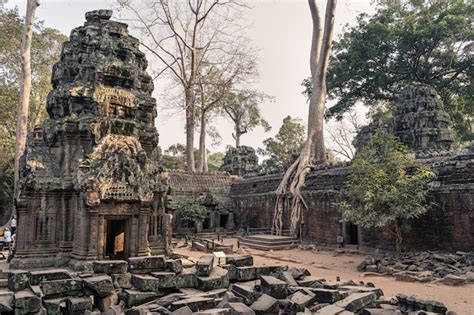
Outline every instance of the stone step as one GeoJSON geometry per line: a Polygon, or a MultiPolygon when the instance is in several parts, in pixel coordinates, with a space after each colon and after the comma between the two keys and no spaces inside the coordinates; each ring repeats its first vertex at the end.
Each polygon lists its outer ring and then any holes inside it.
{"type": "Polygon", "coordinates": [[[297,247],[300,243],[299,240],[290,237],[286,237],[267,235],[261,235],[257,236],[249,236],[240,238],[240,245],[256,249],[265,250],[280,250],[297,247]]]}

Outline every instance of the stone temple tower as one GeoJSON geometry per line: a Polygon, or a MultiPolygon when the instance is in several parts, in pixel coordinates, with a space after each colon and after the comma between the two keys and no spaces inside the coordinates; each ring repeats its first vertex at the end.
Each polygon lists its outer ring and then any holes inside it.
{"type": "Polygon", "coordinates": [[[158,168],[157,154],[158,134],[154,125],[156,114],[156,100],[151,96],[153,89],[152,79],[146,72],[147,62],[137,39],[129,35],[126,24],[109,20],[112,14],[109,10],[87,12],[85,25],[72,30],[69,41],[64,44],[60,60],[53,68],[52,81],[53,89],[49,94],[46,106],[49,117],[41,128],[37,128],[29,138],[21,176],[21,192],[18,201],[18,230],[16,252],[11,267],[25,267],[63,265],[69,262],[75,268],[90,260],[122,258],[165,253],[168,247],[167,230],[169,216],[163,213],[162,200],[166,190],[166,182],[158,168]]]}

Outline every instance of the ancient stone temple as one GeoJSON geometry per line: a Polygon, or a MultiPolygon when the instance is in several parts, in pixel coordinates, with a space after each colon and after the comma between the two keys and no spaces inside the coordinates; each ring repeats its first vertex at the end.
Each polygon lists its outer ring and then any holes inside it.
{"type": "Polygon", "coordinates": [[[166,182],[158,168],[157,154],[158,134],[154,125],[156,114],[156,101],[151,96],[153,89],[152,79],[146,72],[147,62],[137,39],[129,35],[125,24],[109,20],[112,14],[109,10],[87,12],[85,25],[72,30],[69,41],[64,43],[60,61],[53,67],[52,82],[53,88],[48,97],[46,106],[49,117],[41,128],[37,128],[28,140],[27,152],[23,158],[22,185],[18,205],[18,231],[16,252],[12,263],[12,267],[20,267],[70,264],[75,266],[91,260],[121,258],[167,252],[168,243],[166,239],[169,216],[163,213],[162,200],[166,190],[166,182]]]}
{"type": "Polygon", "coordinates": [[[259,170],[258,163],[258,158],[253,148],[249,146],[239,146],[235,148],[232,147],[226,152],[221,170],[233,175],[242,176],[246,176],[257,175],[259,170]]]}

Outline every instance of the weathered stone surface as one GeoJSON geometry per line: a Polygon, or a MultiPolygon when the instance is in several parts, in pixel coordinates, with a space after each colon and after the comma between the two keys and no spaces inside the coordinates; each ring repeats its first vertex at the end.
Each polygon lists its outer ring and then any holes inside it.
{"type": "Polygon", "coordinates": [[[214,260],[214,256],[212,255],[204,255],[199,258],[196,264],[196,275],[199,276],[209,276],[213,268],[214,260]]]}
{"type": "Polygon", "coordinates": [[[260,277],[261,281],[261,291],[265,294],[269,295],[277,299],[282,299],[286,298],[288,294],[287,289],[288,286],[287,283],[274,277],[270,276],[262,276],[260,277]]]}
{"type": "Polygon", "coordinates": [[[230,147],[224,156],[224,160],[220,170],[228,172],[233,175],[237,175],[241,176],[248,175],[246,176],[258,174],[258,158],[253,148],[248,146],[240,146],[236,147],[230,147]]]}
{"type": "Polygon", "coordinates": [[[15,303],[15,312],[19,312],[19,314],[35,313],[39,311],[41,307],[41,299],[29,290],[22,290],[24,291],[19,291],[15,293],[14,297],[15,303]]]}
{"type": "Polygon", "coordinates": [[[155,271],[165,271],[166,268],[165,257],[161,255],[156,256],[132,257],[128,259],[129,269],[132,273],[145,273],[155,271]]]}
{"type": "Polygon", "coordinates": [[[314,294],[306,294],[301,291],[299,291],[295,293],[290,297],[290,301],[296,305],[297,305],[297,310],[300,311],[305,311],[303,310],[314,302],[316,298],[314,294]]]}
{"type": "Polygon", "coordinates": [[[255,291],[255,286],[246,285],[242,284],[233,284],[231,289],[234,294],[244,300],[245,304],[249,305],[255,302],[256,300],[260,295],[259,293],[255,291]]]}
{"type": "Polygon", "coordinates": [[[93,264],[93,269],[94,273],[105,273],[110,275],[113,274],[122,274],[126,273],[128,269],[128,265],[127,261],[121,260],[108,260],[104,261],[94,261],[93,264]]]}
{"type": "Polygon", "coordinates": [[[250,308],[246,305],[242,303],[234,303],[230,302],[232,303],[228,303],[228,305],[231,310],[231,315],[255,315],[255,311],[250,308]]]}
{"type": "Polygon", "coordinates": [[[263,293],[256,301],[250,305],[250,308],[256,312],[257,313],[278,313],[279,306],[278,301],[278,300],[268,295],[264,294],[263,293]]]}
{"type": "MultiPolygon", "coordinates": [[[[333,304],[334,305],[328,305],[324,307],[323,307],[316,312],[316,314],[323,315],[330,315],[343,314],[346,312],[345,309],[333,304]]],[[[349,313],[352,314],[354,313],[349,313]]]]}
{"type": "Polygon", "coordinates": [[[172,303],[170,307],[171,307],[171,310],[176,310],[184,306],[188,306],[193,312],[198,312],[196,311],[203,310],[213,308],[216,304],[215,299],[211,298],[199,297],[193,297],[181,300],[172,303]]]}
{"type": "Polygon", "coordinates": [[[465,284],[466,280],[465,278],[450,274],[449,274],[442,279],[442,283],[447,285],[454,286],[460,286],[465,284]]]}
{"type": "Polygon", "coordinates": [[[124,301],[127,307],[131,307],[149,302],[157,298],[158,295],[154,292],[143,292],[129,289],[125,289],[120,295],[120,299],[124,301]]]}
{"type": "Polygon", "coordinates": [[[166,264],[166,268],[167,270],[178,274],[182,272],[183,268],[182,260],[180,259],[167,259],[165,263],[166,264]]]}
{"type": "Polygon", "coordinates": [[[377,308],[366,308],[362,310],[360,314],[363,315],[402,315],[402,313],[398,310],[381,309],[377,308]]]}
{"type": "Polygon", "coordinates": [[[24,290],[28,287],[29,281],[29,272],[24,270],[13,270],[8,273],[8,289],[14,291],[19,291],[24,290]]]}
{"type": "Polygon", "coordinates": [[[83,287],[86,289],[91,290],[94,294],[95,295],[99,297],[104,297],[109,295],[115,291],[111,277],[107,275],[99,275],[101,276],[96,276],[83,279],[83,287]]]}
{"type": "Polygon", "coordinates": [[[104,297],[94,297],[94,303],[95,307],[102,311],[104,311],[108,310],[112,306],[118,304],[119,300],[118,295],[114,292],[109,295],[104,297]]]}
{"type": "Polygon", "coordinates": [[[193,312],[189,306],[182,306],[184,307],[179,308],[169,314],[173,315],[192,315],[193,313],[193,312]]]}
{"type": "Polygon", "coordinates": [[[91,298],[87,296],[83,296],[85,297],[71,297],[67,299],[66,304],[67,313],[72,315],[73,314],[78,314],[82,313],[87,310],[92,310],[93,308],[93,304],[91,298]]]}
{"type": "Polygon", "coordinates": [[[315,300],[320,303],[334,303],[342,299],[342,297],[340,291],[331,289],[317,288],[311,289],[311,290],[315,295],[315,300]]]}
{"type": "Polygon", "coordinates": [[[227,288],[229,285],[229,280],[228,271],[218,266],[213,268],[208,276],[197,276],[196,288],[200,290],[207,291],[215,289],[223,288],[227,288]]]}
{"type": "Polygon", "coordinates": [[[115,288],[123,288],[127,289],[132,287],[131,283],[132,275],[131,273],[124,273],[122,274],[111,274],[111,277],[115,288]]]}
{"type": "Polygon", "coordinates": [[[13,294],[9,295],[0,295],[0,313],[2,314],[10,312],[13,310],[14,302],[13,294]]]}
{"type": "Polygon", "coordinates": [[[235,255],[233,256],[227,256],[226,259],[226,264],[231,264],[236,266],[237,267],[249,266],[253,266],[253,256],[249,255],[235,255]]]}
{"type": "Polygon", "coordinates": [[[384,295],[382,289],[374,287],[358,286],[340,286],[339,289],[342,290],[348,290],[351,292],[349,293],[362,292],[373,292],[375,293],[377,298],[379,298],[384,295]]]}
{"type": "Polygon", "coordinates": [[[172,288],[176,288],[177,286],[177,277],[175,273],[173,272],[154,272],[150,274],[157,279],[156,287],[159,289],[172,288]]]}
{"type": "Polygon", "coordinates": [[[196,271],[195,268],[185,268],[181,273],[176,275],[177,282],[177,288],[187,288],[196,287],[197,283],[196,271]]]}
{"type": "Polygon", "coordinates": [[[133,286],[141,291],[149,291],[159,293],[160,291],[160,281],[156,278],[150,275],[145,275],[140,274],[140,275],[136,274],[132,275],[132,284],[133,286]]]}
{"type": "Polygon", "coordinates": [[[71,275],[69,271],[65,269],[54,269],[50,270],[39,270],[31,271],[30,274],[30,284],[33,285],[39,285],[41,281],[59,280],[64,279],[70,279],[71,275]]]}
{"type": "Polygon", "coordinates": [[[237,280],[237,269],[235,265],[231,264],[223,264],[225,265],[220,265],[220,267],[227,270],[229,275],[229,279],[232,280],[237,280]]]}
{"type": "Polygon", "coordinates": [[[377,295],[373,292],[368,292],[364,293],[354,293],[352,294],[340,301],[336,302],[336,305],[345,309],[352,312],[356,312],[360,310],[370,303],[377,299],[377,295]]]}
{"type": "Polygon", "coordinates": [[[297,282],[299,286],[308,287],[318,287],[322,286],[325,281],[325,279],[324,278],[309,276],[307,276],[302,279],[298,280],[297,281],[297,282]]]}
{"type": "Polygon", "coordinates": [[[76,279],[65,279],[59,280],[43,281],[40,283],[40,287],[45,297],[59,297],[66,296],[71,295],[69,296],[74,296],[79,294],[82,288],[81,279],[76,279]]]}
{"type": "Polygon", "coordinates": [[[210,309],[202,311],[197,312],[194,314],[199,315],[231,315],[231,310],[228,308],[213,308],[215,309],[210,309]]]}
{"type": "Polygon", "coordinates": [[[289,286],[298,286],[298,284],[291,273],[292,272],[286,271],[284,271],[281,276],[281,279],[286,282],[289,286]]]}

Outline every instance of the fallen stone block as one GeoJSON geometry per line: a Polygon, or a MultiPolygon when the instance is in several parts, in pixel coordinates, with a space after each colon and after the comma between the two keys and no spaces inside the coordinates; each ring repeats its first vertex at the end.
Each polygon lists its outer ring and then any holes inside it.
{"type": "MultiPolygon", "coordinates": [[[[363,315],[402,315],[402,312],[398,310],[390,309],[370,308],[365,308],[358,314],[363,315]]],[[[423,314],[427,314],[425,311],[423,314]]]]}
{"type": "Polygon", "coordinates": [[[286,271],[286,267],[275,265],[263,265],[259,266],[255,266],[256,268],[255,274],[256,278],[260,278],[262,276],[273,276],[279,274],[280,274],[284,271],[286,271]]]}
{"type": "Polygon", "coordinates": [[[466,280],[465,278],[457,276],[452,274],[449,274],[445,276],[441,281],[443,284],[451,286],[461,286],[465,284],[466,280]]]}
{"type": "Polygon", "coordinates": [[[66,305],[67,297],[63,297],[61,298],[47,299],[43,299],[43,306],[45,307],[47,314],[61,314],[62,309],[66,309],[66,305]]]}
{"type": "Polygon", "coordinates": [[[191,288],[196,287],[197,283],[196,270],[195,268],[185,268],[181,273],[176,275],[176,288],[191,288]]]}
{"type": "Polygon", "coordinates": [[[100,310],[105,311],[112,307],[114,305],[118,304],[119,301],[118,296],[115,292],[105,297],[94,297],[94,306],[100,310]]]}
{"type": "Polygon", "coordinates": [[[255,302],[257,298],[261,295],[260,293],[255,291],[255,287],[253,286],[246,285],[242,284],[233,284],[231,288],[231,292],[235,294],[236,296],[241,298],[243,299],[245,304],[249,305],[255,302]]]}
{"type": "Polygon", "coordinates": [[[155,300],[155,304],[156,303],[164,307],[168,307],[172,303],[184,298],[184,294],[180,293],[172,293],[159,298],[155,300]]]}
{"type": "Polygon", "coordinates": [[[214,256],[212,255],[204,255],[199,258],[196,264],[196,275],[199,276],[209,276],[210,273],[213,268],[214,260],[214,256]]]}
{"type": "Polygon", "coordinates": [[[93,308],[92,300],[89,296],[85,296],[83,297],[72,297],[68,298],[66,302],[66,306],[67,314],[69,315],[82,314],[87,310],[92,310],[93,308]]]}
{"type": "Polygon", "coordinates": [[[297,311],[304,311],[304,309],[313,303],[314,303],[315,299],[316,299],[314,294],[306,294],[301,291],[299,291],[295,293],[290,297],[290,301],[297,306],[297,311]]]}
{"type": "Polygon", "coordinates": [[[149,291],[153,292],[160,293],[159,283],[158,279],[150,275],[139,274],[136,274],[132,275],[132,284],[133,286],[141,291],[149,291]]]}
{"type": "Polygon", "coordinates": [[[126,273],[128,269],[128,265],[127,261],[121,260],[108,260],[104,261],[94,261],[93,264],[93,269],[94,273],[103,273],[111,275],[112,274],[122,274],[126,273]]]}
{"type": "Polygon", "coordinates": [[[200,311],[193,314],[200,315],[231,315],[231,310],[228,308],[212,308],[214,309],[211,309],[200,311]]]}
{"type": "Polygon", "coordinates": [[[77,296],[80,292],[82,288],[81,279],[72,278],[72,279],[53,280],[49,281],[43,281],[40,283],[40,287],[43,293],[46,298],[50,298],[68,296],[77,296]]]}
{"type": "Polygon", "coordinates": [[[250,308],[244,304],[242,303],[228,303],[228,307],[229,307],[231,311],[231,315],[255,315],[255,311],[250,308]]]}
{"type": "MultiPolygon", "coordinates": [[[[347,313],[345,309],[336,305],[327,305],[327,306],[320,308],[316,313],[316,314],[321,315],[341,315],[345,313],[347,313]]],[[[352,314],[354,313],[350,313],[348,314],[352,314]]]]}
{"type": "Polygon", "coordinates": [[[337,290],[332,289],[316,288],[312,288],[311,291],[315,296],[315,300],[319,303],[329,303],[331,304],[343,299],[340,292],[337,290]]]}
{"type": "Polygon", "coordinates": [[[9,295],[1,295],[0,298],[0,314],[8,313],[12,311],[13,311],[14,301],[13,294],[9,295]]]}
{"type": "Polygon", "coordinates": [[[182,272],[183,268],[182,260],[180,259],[167,259],[165,262],[167,270],[175,273],[178,274],[182,272]]]}
{"type": "Polygon", "coordinates": [[[188,306],[184,306],[170,313],[172,315],[192,315],[193,313],[193,312],[188,306]]]}
{"type": "Polygon", "coordinates": [[[82,280],[84,288],[89,290],[92,291],[95,296],[101,297],[105,297],[115,292],[115,289],[111,277],[107,275],[99,275],[101,276],[97,276],[86,278],[82,280]]]}
{"type": "Polygon", "coordinates": [[[41,281],[48,281],[55,280],[70,279],[71,275],[68,270],[64,269],[55,269],[51,270],[47,270],[31,271],[29,277],[30,286],[31,285],[39,285],[41,281]]]}
{"type": "Polygon", "coordinates": [[[131,273],[125,273],[121,274],[112,274],[110,275],[111,277],[115,288],[117,289],[121,288],[128,289],[132,287],[131,281],[132,275],[131,273]]]}
{"type": "Polygon", "coordinates": [[[262,276],[260,277],[261,281],[261,291],[265,294],[269,295],[277,299],[284,299],[288,296],[287,287],[288,287],[287,283],[274,277],[270,276],[262,276]]]}
{"type": "Polygon", "coordinates": [[[375,293],[377,298],[379,298],[384,295],[383,291],[379,288],[362,286],[340,286],[339,289],[342,290],[347,290],[351,292],[349,294],[360,292],[373,292],[375,293]]]}
{"type": "Polygon", "coordinates": [[[40,311],[42,305],[41,303],[41,299],[29,290],[22,290],[24,291],[19,291],[14,294],[14,301],[15,311],[19,314],[23,314],[34,313],[40,311]]]}
{"type": "Polygon", "coordinates": [[[154,272],[150,274],[157,279],[156,287],[159,289],[172,288],[176,288],[177,284],[177,278],[175,273],[173,272],[154,272]]]}
{"type": "Polygon", "coordinates": [[[182,308],[182,307],[187,306],[194,312],[201,310],[209,309],[215,307],[217,303],[216,303],[215,299],[211,298],[197,297],[193,297],[185,299],[174,302],[170,305],[171,310],[176,310],[182,308]]]}
{"type": "Polygon", "coordinates": [[[203,291],[207,291],[216,289],[225,288],[229,287],[229,280],[228,271],[218,266],[213,268],[208,276],[197,276],[196,288],[203,291]]]}
{"type": "Polygon", "coordinates": [[[128,263],[130,272],[135,273],[146,273],[156,271],[165,271],[166,267],[165,258],[163,255],[159,255],[155,256],[133,257],[127,259],[128,263]]]}
{"type": "Polygon", "coordinates": [[[154,292],[143,292],[134,290],[126,289],[119,295],[120,300],[124,301],[127,307],[131,307],[143,304],[151,301],[157,298],[158,295],[154,292]]]}
{"type": "Polygon", "coordinates": [[[281,275],[281,280],[285,281],[289,286],[298,286],[298,284],[291,273],[288,271],[284,271],[281,275]]]}
{"type": "Polygon", "coordinates": [[[310,276],[306,276],[302,279],[297,280],[297,282],[299,286],[308,287],[320,287],[324,285],[325,279],[323,278],[310,276]]]}
{"type": "Polygon", "coordinates": [[[25,270],[13,270],[8,273],[8,289],[12,291],[19,291],[24,290],[28,287],[29,281],[29,272],[25,270]]]}
{"type": "Polygon", "coordinates": [[[299,280],[303,278],[304,277],[311,276],[311,273],[305,268],[295,268],[293,267],[288,269],[288,272],[290,272],[295,280],[299,280]]]}
{"type": "Polygon", "coordinates": [[[252,280],[257,279],[256,272],[256,267],[252,266],[247,266],[245,267],[237,267],[236,273],[238,282],[239,281],[248,281],[252,280]]]}
{"type": "Polygon", "coordinates": [[[232,280],[237,280],[237,269],[235,265],[231,264],[223,264],[225,265],[220,265],[220,267],[227,270],[229,275],[229,279],[232,280]]]}
{"type": "Polygon", "coordinates": [[[352,312],[356,312],[360,310],[372,302],[376,300],[377,296],[374,292],[367,292],[363,293],[354,293],[343,299],[335,303],[338,306],[344,308],[344,309],[352,312]]]}
{"type": "Polygon", "coordinates": [[[253,257],[250,255],[237,255],[233,256],[227,256],[226,259],[226,264],[231,264],[237,267],[252,266],[253,266],[253,257]]]}
{"type": "Polygon", "coordinates": [[[274,314],[279,312],[279,305],[278,300],[268,295],[264,294],[263,293],[256,301],[250,305],[250,308],[256,312],[257,313],[274,313],[274,314]]]}
{"type": "Polygon", "coordinates": [[[30,285],[30,290],[36,295],[41,298],[44,296],[39,285],[30,285]]]}

